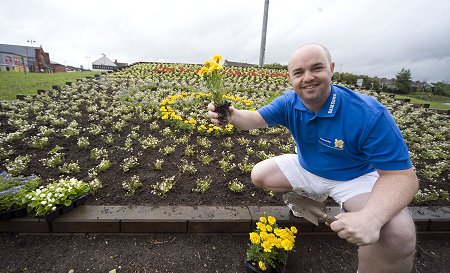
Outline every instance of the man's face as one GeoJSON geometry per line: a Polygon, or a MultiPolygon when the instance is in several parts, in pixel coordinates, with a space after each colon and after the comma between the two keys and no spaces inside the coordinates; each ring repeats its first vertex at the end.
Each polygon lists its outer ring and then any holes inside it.
{"type": "Polygon", "coordinates": [[[300,97],[305,105],[311,110],[315,112],[318,112],[327,99],[331,91],[330,84],[334,69],[334,63],[331,64],[324,49],[316,45],[307,45],[299,49],[294,53],[289,62],[289,79],[295,91],[300,97]]]}

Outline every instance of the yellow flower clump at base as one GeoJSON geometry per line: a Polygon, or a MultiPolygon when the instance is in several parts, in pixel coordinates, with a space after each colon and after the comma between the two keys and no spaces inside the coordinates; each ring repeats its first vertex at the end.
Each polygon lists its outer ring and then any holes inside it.
{"type": "MultiPolygon", "coordinates": [[[[160,119],[169,123],[172,123],[179,127],[187,129],[193,131],[195,130],[201,133],[211,135],[232,134],[234,128],[232,124],[228,124],[224,127],[217,126],[213,124],[203,120],[198,120],[190,117],[186,119],[176,112],[175,105],[178,101],[200,100],[212,97],[207,93],[199,92],[184,92],[175,95],[171,95],[162,100],[159,106],[160,115],[159,116],[160,119]]],[[[248,107],[252,105],[252,101],[248,99],[244,99],[237,96],[232,95],[228,95],[223,97],[244,105],[248,107]]]]}
{"type": "Polygon", "coordinates": [[[294,247],[297,230],[293,225],[291,228],[282,228],[277,225],[276,218],[272,216],[267,216],[265,212],[256,224],[256,230],[250,233],[249,232],[250,242],[247,252],[247,260],[251,262],[257,263],[261,270],[266,270],[268,266],[274,268],[278,265],[287,263],[287,252],[292,251],[294,247]]]}

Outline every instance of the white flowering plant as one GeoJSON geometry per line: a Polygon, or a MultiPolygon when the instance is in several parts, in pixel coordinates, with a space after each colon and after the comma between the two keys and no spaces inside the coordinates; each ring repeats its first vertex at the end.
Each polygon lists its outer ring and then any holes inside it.
{"type": "Polygon", "coordinates": [[[27,194],[24,201],[28,203],[28,211],[34,210],[37,217],[38,216],[45,215],[54,211],[60,206],[69,206],[76,199],[90,192],[90,187],[88,183],[72,178],[62,178],[57,182],[51,183],[45,186],[41,186],[35,190],[27,194]]]}

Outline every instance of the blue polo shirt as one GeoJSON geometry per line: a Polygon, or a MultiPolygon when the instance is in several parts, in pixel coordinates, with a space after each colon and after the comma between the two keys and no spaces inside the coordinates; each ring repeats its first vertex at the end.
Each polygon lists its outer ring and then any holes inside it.
{"type": "Polygon", "coordinates": [[[320,111],[316,114],[306,107],[299,96],[292,90],[277,98],[267,105],[258,110],[261,115],[269,126],[281,125],[287,127],[293,136],[297,146],[298,158],[301,165],[308,171],[324,178],[343,181],[350,180],[378,169],[383,170],[404,170],[412,167],[407,147],[400,131],[394,120],[385,107],[375,99],[369,96],[355,92],[342,86],[331,85],[331,93],[320,111]]]}

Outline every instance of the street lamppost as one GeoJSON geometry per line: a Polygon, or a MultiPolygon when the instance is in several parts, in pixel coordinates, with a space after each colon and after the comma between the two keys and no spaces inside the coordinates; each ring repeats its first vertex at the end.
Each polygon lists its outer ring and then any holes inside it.
{"type": "Polygon", "coordinates": [[[342,69],[343,63],[340,64],[340,69],[338,78],[339,82],[341,79],[342,69]]]}
{"type": "Polygon", "coordinates": [[[268,16],[269,0],[265,0],[264,10],[263,21],[262,31],[261,40],[260,52],[259,65],[262,68],[264,66],[265,52],[266,41],[267,27],[268,16]]]}
{"type": "MultiPolygon", "coordinates": [[[[33,59],[31,58],[30,58],[28,49],[28,45],[26,48],[27,50],[27,61],[29,70],[31,70],[31,68],[32,64],[30,64],[30,59],[33,59]]],[[[37,42],[33,40],[27,40],[27,42],[31,44],[31,47],[34,51],[33,44],[33,43],[37,42]]],[[[34,59],[32,63],[35,64],[34,63],[34,59]]]]}

